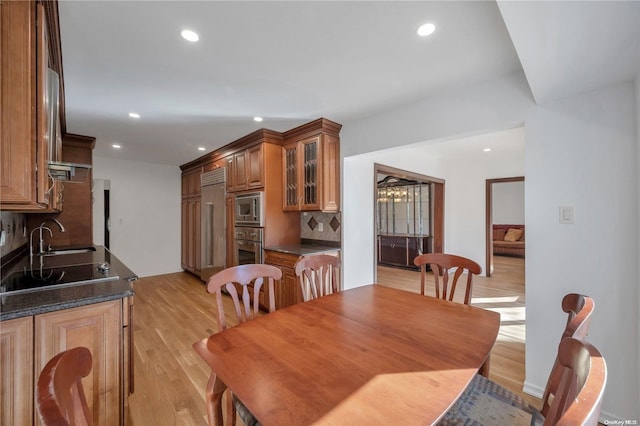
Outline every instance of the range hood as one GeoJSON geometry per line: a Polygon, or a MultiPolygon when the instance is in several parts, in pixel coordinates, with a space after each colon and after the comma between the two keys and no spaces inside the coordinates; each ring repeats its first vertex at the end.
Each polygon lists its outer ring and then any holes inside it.
{"type": "Polygon", "coordinates": [[[52,161],[48,161],[48,172],[52,179],[64,181],[71,183],[81,183],[86,182],[89,174],[89,170],[93,167],[91,165],[85,164],[52,161]]]}

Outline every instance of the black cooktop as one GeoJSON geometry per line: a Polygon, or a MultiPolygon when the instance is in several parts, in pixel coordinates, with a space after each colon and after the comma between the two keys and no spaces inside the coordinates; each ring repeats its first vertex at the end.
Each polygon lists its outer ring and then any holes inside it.
{"type": "Polygon", "coordinates": [[[22,293],[39,290],[43,287],[59,287],[100,282],[119,279],[118,275],[114,272],[110,270],[103,271],[98,268],[98,264],[82,264],[80,265],[75,265],[47,268],[46,267],[40,268],[34,265],[32,268],[14,272],[2,278],[0,285],[0,293],[4,294],[13,293],[22,293]]]}

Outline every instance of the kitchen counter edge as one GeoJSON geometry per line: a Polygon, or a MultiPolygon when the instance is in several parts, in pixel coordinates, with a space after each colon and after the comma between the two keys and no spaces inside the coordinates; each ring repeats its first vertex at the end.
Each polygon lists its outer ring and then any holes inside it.
{"type": "MultiPolygon", "coordinates": [[[[45,257],[46,266],[51,267],[108,262],[121,279],[112,281],[82,284],[53,288],[45,288],[41,290],[32,292],[2,295],[0,303],[0,321],[35,315],[113,300],[134,296],[133,282],[139,278],[134,273],[107,249],[101,246],[96,246],[93,252],[45,257]]],[[[27,254],[3,273],[24,268],[29,266],[29,258],[27,254]]]]}

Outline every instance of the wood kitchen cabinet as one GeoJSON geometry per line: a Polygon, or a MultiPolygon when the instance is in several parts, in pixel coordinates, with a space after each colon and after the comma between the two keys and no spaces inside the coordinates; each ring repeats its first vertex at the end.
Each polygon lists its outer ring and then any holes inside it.
{"type": "Polygon", "coordinates": [[[275,290],[275,295],[276,309],[280,309],[303,301],[301,289],[293,268],[300,256],[296,254],[292,254],[269,250],[264,250],[264,263],[279,267],[282,272],[282,278],[279,283],[276,283],[275,290]]]}
{"type": "Polygon", "coordinates": [[[256,190],[264,187],[264,176],[263,147],[261,143],[230,155],[227,161],[227,192],[235,192],[249,190],[256,190]]]}
{"type": "Polygon", "coordinates": [[[31,316],[4,321],[0,325],[0,372],[1,383],[0,390],[0,425],[25,425],[32,424],[34,415],[33,396],[34,385],[33,368],[33,320],[31,316]]]}
{"type": "MultiPolygon", "coordinates": [[[[47,86],[47,71],[52,60],[51,45],[57,45],[59,32],[57,18],[48,24],[44,5],[31,1],[3,1],[0,8],[0,38],[2,42],[0,60],[0,152],[0,206],[1,210],[26,211],[41,211],[48,208],[55,211],[58,207],[60,185],[54,185],[48,174],[47,164],[50,159],[47,110],[45,102],[47,86]]],[[[53,141],[52,146],[56,145],[57,141],[53,141]]]]}
{"type": "Polygon", "coordinates": [[[341,126],[326,119],[320,119],[285,133],[285,145],[283,149],[283,188],[284,198],[283,211],[312,211],[339,212],[340,184],[340,165],[339,140],[338,133],[341,126]]]}
{"type": "Polygon", "coordinates": [[[95,425],[119,425],[125,424],[127,399],[133,389],[132,338],[132,318],[133,297],[126,298],[4,321],[0,322],[1,378],[1,408],[0,417],[2,425],[41,425],[34,399],[39,373],[53,356],[65,350],[79,346],[87,347],[91,351],[93,360],[91,373],[82,382],[95,425]]]}
{"type": "Polygon", "coordinates": [[[181,266],[183,269],[193,273],[199,276],[201,269],[201,185],[200,178],[202,171],[202,166],[183,172],[182,177],[181,225],[181,266]]]}

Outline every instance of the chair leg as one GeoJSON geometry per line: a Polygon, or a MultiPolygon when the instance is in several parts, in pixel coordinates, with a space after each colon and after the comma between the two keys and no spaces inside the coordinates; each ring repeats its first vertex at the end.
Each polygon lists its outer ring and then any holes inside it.
{"type": "Polygon", "coordinates": [[[209,426],[222,426],[223,424],[221,399],[226,387],[226,385],[222,381],[218,379],[216,374],[212,371],[212,372],[208,381],[206,391],[206,399],[207,413],[209,426]]]}
{"type": "Polygon", "coordinates": [[[491,355],[490,352],[484,363],[480,368],[478,372],[478,373],[486,378],[489,378],[490,363],[490,359],[491,355]]]}
{"type": "Polygon", "coordinates": [[[233,401],[233,394],[230,389],[227,389],[226,396],[227,406],[225,422],[226,426],[235,426],[236,420],[236,412],[235,407],[233,401]]]}

